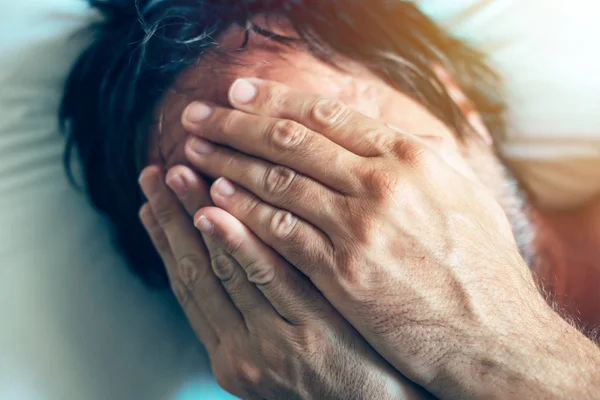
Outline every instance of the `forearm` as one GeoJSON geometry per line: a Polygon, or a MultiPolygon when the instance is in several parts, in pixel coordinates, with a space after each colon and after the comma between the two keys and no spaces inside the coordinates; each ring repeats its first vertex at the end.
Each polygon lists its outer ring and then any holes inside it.
{"type": "Polygon", "coordinates": [[[482,336],[478,343],[465,344],[464,351],[457,352],[447,362],[441,381],[452,387],[451,391],[456,397],[495,398],[514,398],[595,399],[600,397],[600,349],[591,341],[564,320],[549,307],[544,307],[527,317],[514,321],[523,324],[513,332],[502,335],[482,336]]]}

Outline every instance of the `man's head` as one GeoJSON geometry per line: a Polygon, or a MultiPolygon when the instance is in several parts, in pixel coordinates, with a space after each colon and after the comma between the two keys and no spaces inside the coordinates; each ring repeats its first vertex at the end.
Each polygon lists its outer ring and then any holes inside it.
{"type": "Polygon", "coordinates": [[[136,182],[139,171],[149,163],[162,163],[170,166],[185,162],[182,149],[186,134],[180,124],[181,111],[193,100],[202,100],[227,106],[226,94],[228,86],[238,77],[251,76],[275,80],[300,89],[339,99],[367,115],[392,125],[408,127],[411,134],[442,137],[443,141],[439,151],[455,167],[482,180],[495,194],[513,220],[518,239],[525,244],[528,238],[518,233],[525,228],[519,196],[486,139],[491,134],[497,137],[503,130],[497,78],[484,64],[480,55],[447,35],[430,21],[410,2],[395,0],[362,1],[358,0],[228,0],[118,0],[93,3],[104,12],[106,20],[99,27],[95,41],[76,64],[67,85],[61,116],[68,124],[71,146],[77,149],[81,159],[88,192],[95,205],[112,219],[118,240],[136,271],[151,283],[162,284],[167,282],[164,270],[136,216],[143,199],[136,182]]]}

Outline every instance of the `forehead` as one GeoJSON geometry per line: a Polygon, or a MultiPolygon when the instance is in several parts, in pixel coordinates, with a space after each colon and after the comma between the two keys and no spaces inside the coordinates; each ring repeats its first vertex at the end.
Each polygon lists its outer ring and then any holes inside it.
{"type": "MultiPolygon", "coordinates": [[[[332,62],[323,61],[314,56],[300,40],[295,45],[286,45],[258,33],[250,32],[248,41],[244,46],[245,30],[241,26],[233,25],[219,38],[217,47],[200,58],[196,64],[180,75],[172,89],[175,94],[191,96],[195,99],[212,102],[218,105],[227,107],[227,90],[238,77],[254,77],[281,82],[287,85],[304,91],[316,93],[329,97],[351,96],[353,91],[365,90],[365,87],[387,86],[365,67],[358,63],[338,55],[332,58],[332,62]]],[[[261,26],[271,32],[289,37],[296,37],[286,23],[279,19],[269,19],[261,26]]]]}
{"type": "MultiPolygon", "coordinates": [[[[150,163],[165,163],[169,166],[185,162],[183,147],[187,135],[180,122],[182,112],[191,101],[198,100],[228,108],[227,92],[232,83],[239,77],[255,77],[279,82],[300,90],[340,100],[349,106],[372,118],[376,118],[397,126],[414,126],[413,132],[418,134],[422,126],[430,126],[427,134],[431,134],[431,115],[422,107],[411,99],[383,81],[362,64],[339,55],[332,56],[332,62],[326,62],[315,57],[306,47],[285,45],[258,33],[250,32],[249,39],[244,47],[245,29],[235,24],[219,37],[215,48],[198,59],[197,63],[182,73],[157,107],[148,145],[150,163]],[[398,110],[405,111],[401,115],[398,110]]],[[[288,37],[296,37],[286,20],[273,18],[265,19],[258,18],[257,24],[268,31],[288,37]]],[[[446,129],[439,121],[434,121],[434,128],[446,129]]]]}
{"type": "MultiPolygon", "coordinates": [[[[198,59],[195,64],[179,75],[175,83],[164,96],[156,110],[150,143],[150,153],[152,163],[164,158],[177,150],[177,145],[184,140],[186,135],[180,123],[180,116],[187,105],[194,100],[204,101],[223,107],[229,107],[227,96],[228,89],[238,77],[255,77],[280,82],[300,90],[338,99],[372,117],[377,118],[382,114],[380,104],[385,104],[385,98],[392,89],[359,63],[337,56],[333,63],[326,62],[317,58],[301,45],[293,46],[280,43],[266,36],[251,32],[247,43],[244,47],[245,29],[239,26],[234,25],[218,38],[216,47],[198,59]],[[162,158],[155,152],[159,146],[162,150],[162,158]],[[343,65],[343,70],[336,66],[343,65]],[[159,134],[161,141],[157,143],[159,134]]],[[[294,35],[287,24],[278,19],[261,20],[266,26],[262,26],[269,31],[289,37],[294,35]]]]}

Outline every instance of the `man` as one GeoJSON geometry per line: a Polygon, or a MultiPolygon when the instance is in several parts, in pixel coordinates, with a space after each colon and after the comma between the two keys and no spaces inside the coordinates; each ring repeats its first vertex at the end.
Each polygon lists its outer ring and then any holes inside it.
{"type": "Polygon", "coordinates": [[[142,203],[133,179],[146,164],[189,165],[208,177],[217,178],[208,199],[202,180],[185,166],[170,170],[167,181],[190,215],[213,202],[221,208],[201,209],[196,220],[212,259],[214,275],[207,272],[207,251],[165,190],[159,169],[150,166],[140,181],[150,204],[142,209],[142,218],[167,268],[172,285],[201,341],[208,347],[218,381],[237,395],[273,398],[308,397],[370,398],[420,395],[401,377],[400,372],[439,397],[483,397],[511,392],[516,396],[592,396],[599,356],[597,348],[552,311],[540,297],[524,261],[553,242],[533,243],[521,197],[494,152],[489,138],[501,131],[501,103],[495,99],[494,77],[474,52],[444,34],[407,2],[254,2],[162,2],[104,8],[111,20],[75,68],[68,85],[63,111],[83,160],[89,193],[98,207],[108,213],[134,266],[150,280],[160,280],[161,270],[148,249],[133,213],[142,203]],[[246,75],[277,81],[285,86],[262,80],[235,80],[246,75]],[[544,371],[545,365],[556,365],[555,371],[544,371]]]}

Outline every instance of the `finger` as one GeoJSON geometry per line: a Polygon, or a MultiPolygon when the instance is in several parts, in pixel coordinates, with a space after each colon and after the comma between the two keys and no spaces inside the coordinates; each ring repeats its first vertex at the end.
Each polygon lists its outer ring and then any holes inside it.
{"type": "MultiPolygon", "coordinates": [[[[248,282],[236,260],[231,257],[224,249],[223,242],[214,235],[202,233],[210,257],[212,270],[219,279],[229,296],[248,324],[247,320],[256,315],[266,315],[274,312],[272,308],[256,288],[248,282]]],[[[191,217],[201,208],[213,205],[209,192],[209,188],[206,184],[196,173],[184,166],[177,166],[168,170],[166,181],[169,186],[175,193],[184,205],[191,217]]]]}
{"type": "MultiPolygon", "coordinates": [[[[264,242],[285,258],[288,262],[296,267],[309,277],[324,275],[330,276],[332,271],[320,266],[333,265],[333,246],[328,236],[310,224],[300,219],[291,213],[269,205],[240,187],[223,178],[219,178],[211,188],[211,194],[215,205],[227,211],[245,225],[264,242]]],[[[197,224],[202,214],[202,210],[195,216],[195,223],[197,224]]]]}
{"type": "Polygon", "coordinates": [[[204,139],[192,138],[186,146],[186,153],[189,161],[203,173],[214,178],[225,177],[240,185],[266,202],[280,208],[285,209],[301,217],[322,230],[330,232],[338,227],[335,219],[335,205],[339,203],[341,195],[317,182],[286,167],[276,165],[221,146],[205,143],[211,149],[209,153],[201,142],[198,149],[198,142],[204,139]],[[319,207],[313,206],[319,203],[319,207]]]}
{"type": "MultiPolygon", "coordinates": [[[[177,269],[176,261],[171,251],[167,238],[153,214],[150,205],[147,203],[142,206],[140,213],[140,218],[144,227],[148,233],[154,246],[157,250],[168,271],[173,271],[177,269]]],[[[184,309],[191,326],[198,338],[204,345],[211,355],[220,341],[200,310],[195,304],[189,304],[184,309]]],[[[186,289],[177,277],[174,282],[173,287],[175,288],[174,292],[180,304],[185,304],[188,294],[186,289]]]]}
{"type": "Polygon", "coordinates": [[[298,325],[319,318],[324,318],[331,306],[325,300],[321,294],[308,279],[256,236],[243,224],[229,213],[219,208],[204,208],[201,213],[214,227],[213,235],[218,238],[219,242],[245,271],[244,278],[247,282],[258,288],[276,311],[291,324],[298,325]]]}
{"type": "Polygon", "coordinates": [[[350,172],[364,160],[323,136],[308,129],[300,123],[289,120],[252,115],[241,111],[209,106],[203,103],[194,102],[184,112],[182,123],[187,130],[197,136],[237,149],[241,152],[253,155],[279,165],[283,165],[312,178],[340,192],[351,190],[359,185],[358,178],[350,172]]]}
{"type": "Polygon", "coordinates": [[[196,173],[186,166],[179,165],[169,169],[166,175],[166,182],[169,187],[176,195],[182,205],[191,217],[201,208],[213,205],[209,192],[210,186],[196,173]]]}
{"type": "Polygon", "coordinates": [[[173,255],[166,236],[153,214],[150,204],[146,203],[141,208],[139,214],[140,219],[153,244],[165,266],[170,277],[177,278],[176,270],[176,261],[173,255]]]}
{"type": "Polygon", "coordinates": [[[230,102],[234,108],[254,114],[293,120],[316,132],[320,133],[332,141],[358,155],[365,157],[373,157],[385,154],[389,151],[390,145],[396,140],[398,135],[381,122],[370,118],[361,113],[350,108],[339,100],[327,99],[320,96],[296,90],[280,83],[253,78],[235,80],[230,88],[228,96],[230,102]]]}
{"type": "MultiPolygon", "coordinates": [[[[209,187],[204,180],[193,171],[187,167],[183,166],[176,166],[169,170],[166,177],[166,183],[176,195],[179,200],[186,210],[190,217],[193,217],[199,209],[213,205],[212,199],[210,198],[209,187]]],[[[208,235],[202,235],[206,247],[210,256],[222,251],[220,246],[212,236],[208,235]]]]}
{"type": "Polygon", "coordinates": [[[221,224],[216,224],[212,221],[218,222],[222,219],[221,215],[226,212],[213,206],[202,210],[204,216],[196,223],[206,234],[214,238],[219,250],[211,255],[212,266],[215,274],[221,281],[229,296],[243,316],[248,329],[252,331],[258,327],[275,323],[282,318],[275,310],[271,304],[263,295],[253,282],[249,281],[244,271],[236,259],[232,256],[247,238],[239,235],[235,237],[224,232],[221,224]],[[209,220],[205,215],[211,216],[209,220]]]}
{"type": "Polygon", "coordinates": [[[243,327],[243,321],[239,312],[231,302],[218,280],[213,273],[210,266],[210,258],[206,249],[191,220],[180,207],[176,198],[165,184],[163,175],[159,167],[147,167],[140,176],[140,184],[148,200],[156,220],[165,233],[177,265],[177,271],[169,271],[173,288],[186,312],[195,303],[218,336],[243,327]]]}
{"type": "MultiPolygon", "coordinates": [[[[199,209],[213,205],[209,191],[209,187],[204,180],[188,167],[184,166],[175,166],[169,170],[166,176],[166,182],[186,210],[190,217],[193,217],[199,209]]],[[[212,236],[208,235],[202,235],[206,247],[211,258],[213,254],[221,252],[220,246],[212,236]]]]}

